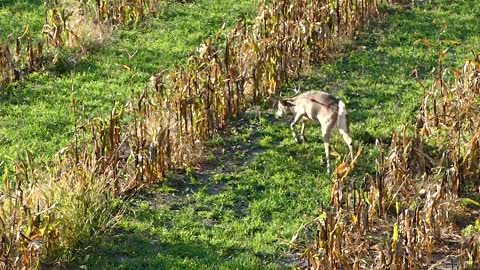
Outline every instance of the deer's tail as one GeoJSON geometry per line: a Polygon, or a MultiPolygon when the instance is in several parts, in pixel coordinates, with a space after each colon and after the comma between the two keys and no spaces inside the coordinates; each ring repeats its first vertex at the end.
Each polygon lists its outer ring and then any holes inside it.
{"type": "Polygon", "coordinates": [[[348,132],[348,112],[346,106],[343,101],[339,101],[338,106],[338,111],[337,124],[340,130],[344,130],[342,131],[348,132]]]}

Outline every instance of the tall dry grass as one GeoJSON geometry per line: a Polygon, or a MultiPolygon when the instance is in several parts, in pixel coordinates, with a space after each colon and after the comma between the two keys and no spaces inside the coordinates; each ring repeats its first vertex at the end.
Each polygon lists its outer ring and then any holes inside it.
{"type": "Polygon", "coordinates": [[[34,269],[39,267],[41,259],[54,256],[68,258],[80,247],[111,229],[117,220],[122,210],[122,204],[116,199],[114,189],[108,174],[100,172],[98,165],[95,159],[87,157],[78,163],[59,161],[52,167],[47,168],[38,166],[34,162],[31,154],[27,153],[26,161],[17,163],[14,167],[5,169],[2,180],[3,184],[0,194],[0,269],[34,269]]]}

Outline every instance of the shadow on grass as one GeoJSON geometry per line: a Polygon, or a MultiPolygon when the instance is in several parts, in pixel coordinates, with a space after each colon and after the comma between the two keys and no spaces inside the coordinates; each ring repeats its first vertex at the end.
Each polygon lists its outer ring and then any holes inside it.
{"type": "MultiPolygon", "coordinates": [[[[166,240],[154,235],[146,233],[134,233],[127,231],[116,231],[112,238],[113,242],[101,242],[91,247],[96,255],[84,256],[82,260],[90,265],[95,265],[96,269],[183,269],[187,268],[192,269],[210,269],[221,264],[223,262],[230,260],[238,254],[245,252],[242,248],[234,247],[228,247],[220,245],[213,245],[209,242],[192,239],[189,241],[184,241],[178,237],[178,239],[170,239],[166,240]]],[[[64,267],[74,269],[81,265],[71,265],[64,267]]]]}

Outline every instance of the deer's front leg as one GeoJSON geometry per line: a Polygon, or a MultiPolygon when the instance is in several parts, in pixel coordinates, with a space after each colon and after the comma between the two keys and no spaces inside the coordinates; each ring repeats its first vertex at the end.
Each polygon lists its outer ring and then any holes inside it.
{"type": "Polygon", "coordinates": [[[304,134],[305,126],[305,121],[302,121],[301,131],[300,135],[300,139],[302,143],[305,143],[305,138],[304,134]]]}
{"type": "Polygon", "coordinates": [[[292,133],[292,135],[296,143],[299,143],[299,141],[296,134],[294,127],[297,122],[298,124],[298,121],[304,116],[300,114],[297,114],[294,119],[290,126],[292,133]]]}

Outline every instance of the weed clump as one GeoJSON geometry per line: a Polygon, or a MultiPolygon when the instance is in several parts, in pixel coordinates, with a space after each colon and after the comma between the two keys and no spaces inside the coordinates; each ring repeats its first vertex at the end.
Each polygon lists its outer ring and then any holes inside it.
{"type": "Polygon", "coordinates": [[[97,19],[93,19],[93,20],[86,15],[85,7],[78,4],[76,5],[72,5],[67,8],[71,14],[66,24],[67,28],[70,32],[68,43],[68,46],[72,48],[80,48],[84,51],[91,51],[108,45],[112,40],[112,34],[113,28],[109,25],[97,19]]]}

